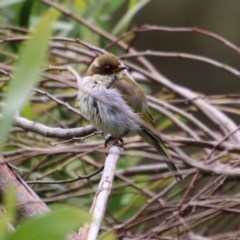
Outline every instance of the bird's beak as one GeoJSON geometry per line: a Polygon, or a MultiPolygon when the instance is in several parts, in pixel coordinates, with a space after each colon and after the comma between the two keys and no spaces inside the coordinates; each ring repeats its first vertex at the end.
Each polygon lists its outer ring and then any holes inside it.
{"type": "Polygon", "coordinates": [[[128,69],[128,67],[122,64],[121,64],[117,66],[118,67],[114,69],[113,72],[113,73],[117,73],[125,69],[128,69]]]}

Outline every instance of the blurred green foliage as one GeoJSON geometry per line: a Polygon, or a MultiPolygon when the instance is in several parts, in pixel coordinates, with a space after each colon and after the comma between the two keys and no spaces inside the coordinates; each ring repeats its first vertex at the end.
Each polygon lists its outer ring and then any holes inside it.
{"type": "MultiPolygon", "coordinates": [[[[18,149],[20,145],[48,148],[52,141],[42,136],[38,136],[34,134],[14,133],[12,125],[16,114],[20,114],[26,118],[36,120],[50,126],[57,123],[64,126],[70,127],[76,125],[76,118],[72,121],[72,117],[66,109],[59,106],[52,102],[40,103],[29,101],[29,97],[35,95],[30,93],[33,87],[39,84],[41,70],[48,65],[49,49],[49,39],[51,35],[66,37],[77,38],[102,48],[107,41],[99,35],[77,21],[69,20],[66,15],[45,5],[41,1],[23,0],[1,0],[0,5],[0,26],[7,26],[3,38],[22,36],[32,37],[27,42],[13,41],[0,45],[0,55],[1,63],[7,66],[16,67],[13,78],[0,84],[0,92],[5,94],[0,99],[4,103],[0,125],[0,147],[4,147],[5,152],[18,149]]],[[[89,220],[89,216],[82,209],[84,204],[89,205],[92,200],[92,192],[79,198],[72,198],[64,202],[76,205],[78,209],[70,207],[60,207],[47,214],[26,221],[19,224],[14,221],[16,203],[13,196],[6,195],[7,200],[6,205],[7,213],[0,223],[0,239],[12,240],[43,239],[63,239],[66,234],[81,226],[89,220]],[[7,235],[9,224],[17,225],[16,231],[7,235]]],[[[129,29],[133,17],[149,0],[140,1],[134,0],[127,1],[119,0],[112,1],[104,0],[76,0],[74,1],[58,1],[59,6],[72,12],[76,17],[80,17],[94,26],[115,35],[120,35],[129,29]],[[121,11],[121,16],[117,13],[121,11]]],[[[29,157],[27,161],[22,161],[21,170],[28,170],[32,174],[25,173],[26,178],[39,179],[61,180],[79,175],[83,175],[94,170],[79,158],[69,154],[61,155],[46,156],[42,155],[29,157]],[[65,167],[64,161],[69,162],[65,167]]],[[[139,196],[121,195],[114,199],[107,209],[114,215],[119,216],[123,219],[127,219],[141,204],[139,196]],[[117,205],[121,208],[129,200],[134,208],[118,211],[117,205]],[[139,204],[133,204],[137,200],[139,204]]],[[[139,158],[130,162],[128,156],[121,164],[123,167],[131,166],[138,162],[139,158]]],[[[57,183],[53,188],[55,191],[66,192],[68,187],[57,183]]],[[[117,239],[113,232],[106,235],[101,236],[101,240],[117,239]]],[[[38,191],[40,196],[46,197],[47,189],[38,191]]],[[[103,158],[105,154],[93,153],[92,157],[103,158]]],[[[91,183],[83,187],[88,191],[92,188],[91,183]]],[[[54,60],[50,59],[51,65],[54,60]]],[[[53,91],[50,87],[49,92],[53,91]]]]}

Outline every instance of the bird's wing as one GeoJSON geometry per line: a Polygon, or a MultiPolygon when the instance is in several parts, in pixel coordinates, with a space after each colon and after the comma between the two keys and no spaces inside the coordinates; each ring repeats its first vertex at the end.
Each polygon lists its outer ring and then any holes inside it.
{"type": "Polygon", "coordinates": [[[165,161],[169,169],[174,175],[177,181],[179,182],[183,179],[181,174],[179,170],[175,164],[174,164],[170,155],[162,140],[157,136],[151,133],[151,132],[144,128],[144,125],[142,128],[142,131],[139,131],[139,135],[147,142],[155,147],[159,153],[166,156],[168,158],[165,161]]]}
{"type": "Polygon", "coordinates": [[[139,85],[132,79],[126,75],[122,75],[121,77],[112,84],[112,87],[118,89],[118,90],[121,94],[128,105],[133,109],[135,113],[140,114],[144,112],[147,112],[148,109],[146,97],[143,91],[139,85]]]}
{"type": "MultiPolygon", "coordinates": [[[[146,97],[143,91],[139,85],[133,80],[130,77],[129,79],[126,75],[126,79],[123,75],[123,77],[114,82],[113,87],[117,88],[122,95],[127,104],[139,115],[141,119],[145,121],[148,125],[154,126],[154,124],[153,119],[151,115],[148,111],[148,109],[146,97]]],[[[182,177],[178,169],[172,161],[172,159],[164,143],[160,137],[149,131],[146,127],[142,125],[141,128],[143,129],[138,134],[147,142],[155,147],[159,153],[165,155],[167,158],[166,163],[169,169],[176,174],[175,176],[177,181],[181,181],[182,177]]]]}

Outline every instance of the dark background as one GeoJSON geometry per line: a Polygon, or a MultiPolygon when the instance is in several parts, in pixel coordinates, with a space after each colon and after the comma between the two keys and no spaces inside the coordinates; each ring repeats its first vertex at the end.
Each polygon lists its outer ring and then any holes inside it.
{"type": "MultiPolygon", "coordinates": [[[[203,0],[199,1],[195,0],[152,0],[136,15],[133,22],[133,26],[137,27],[146,24],[173,27],[198,27],[216,33],[237,45],[240,43],[240,0],[203,0]]],[[[149,58],[162,73],[176,83],[206,94],[237,93],[240,89],[239,78],[228,73],[211,65],[191,60],[172,58],[149,58]]],[[[191,53],[208,57],[231,66],[237,69],[240,67],[240,61],[239,54],[230,49],[223,44],[209,37],[193,33],[182,33],[150,32],[141,34],[133,45],[139,50],[146,50],[150,49],[155,51],[178,52],[191,53]]]]}

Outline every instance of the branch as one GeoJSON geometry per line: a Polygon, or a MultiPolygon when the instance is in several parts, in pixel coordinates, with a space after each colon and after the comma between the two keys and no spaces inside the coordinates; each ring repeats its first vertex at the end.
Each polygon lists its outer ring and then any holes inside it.
{"type": "Polygon", "coordinates": [[[120,153],[121,152],[120,147],[115,146],[111,146],[109,149],[109,154],[106,159],[104,168],[101,180],[100,181],[92,204],[90,212],[92,213],[93,219],[90,225],[87,225],[78,232],[78,234],[82,237],[79,239],[86,239],[88,240],[97,239],[98,234],[105,212],[107,204],[108,198],[110,194],[115,173],[117,161],[118,161],[120,153]]]}
{"type": "Polygon", "coordinates": [[[93,126],[89,126],[77,128],[65,129],[58,127],[49,127],[44,125],[40,123],[34,122],[22,117],[16,117],[16,118],[15,122],[17,126],[26,130],[27,131],[32,131],[47,137],[53,137],[65,139],[77,137],[84,137],[88,135],[93,133],[95,130],[93,126]]]}
{"type": "Polygon", "coordinates": [[[12,186],[15,190],[17,198],[18,208],[19,212],[19,216],[22,218],[27,218],[41,214],[42,214],[49,211],[49,208],[45,204],[29,186],[14,172],[5,160],[3,156],[0,155],[0,188],[1,192],[3,192],[7,190],[9,186],[12,186]]]}
{"type": "Polygon", "coordinates": [[[214,39],[223,44],[223,45],[228,47],[237,53],[240,54],[240,48],[236,45],[231,42],[227,39],[213,32],[203,29],[196,27],[172,27],[164,26],[148,25],[144,25],[139,28],[134,30],[134,32],[138,32],[142,33],[147,32],[159,31],[173,33],[185,33],[189,32],[192,33],[196,33],[207,36],[208,37],[214,39]]]}
{"type": "Polygon", "coordinates": [[[226,176],[231,177],[239,177],[240,175],[240,168],[236,168],[233,166],[228,165],[217,162],[209,164],[205,164],[204,162],[197,161],[193,161],[193,159],[189,157],[180,149],[175,148],[174,150],[181,156],[186,165],[190,166],[199,170],[203,172],[208,173],[226,176]]]}
{"type": "Polygon", "coordinates": [[[238,78],[240,78],[240,72],[236,69],[230,66],[225,63],[220,62],[210,58],[198,55],[187,53],[168,52],[154,51],[148,50],[146,51],[138,52],[130,54],[126,54],[121,56],[121,59],[136,58],[136,57],[149,56],[173,58],[187,59],[202,62],[211,65],[215,67],[223,70],[233,75],[238,78]]]}

